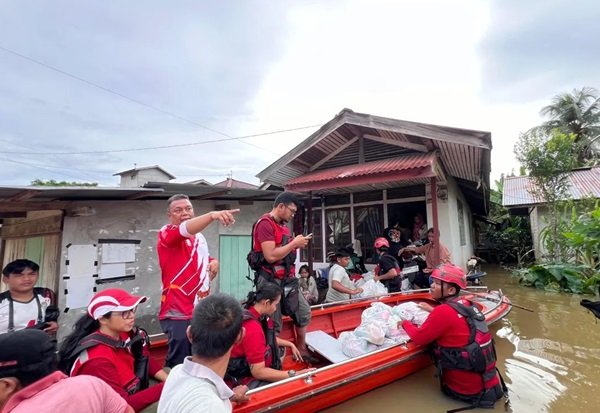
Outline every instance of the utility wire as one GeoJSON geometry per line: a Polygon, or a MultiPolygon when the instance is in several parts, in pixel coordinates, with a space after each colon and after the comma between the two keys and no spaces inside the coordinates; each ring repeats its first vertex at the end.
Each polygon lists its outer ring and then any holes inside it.
{"type": "MultiPolygon", "coordinates": [[[[278,133],[315,127],[321,125],[314,125],[280,131],[276,131],[240,137],[234,137],[218,130],[209,127],[188,118],[166,110],[153,106],[134,98],[81,77],[56,67],[9,49],[0,45],[0,50],[43,67],[49,70],[53,71],[109,93],[113,94],[131,102],[172,117],[192,124],[204,129],[228,138],[222,141],[233,140],[239,140],[246,144],[277,155],[281,155],[270,150],[248,142],[242,141],[241,139],[268,135],[278,133]]],[[[134,151],[152,149],[160,149],[181,146],[189,146],[201,143],[195,143],[193,144],[186,144],[171,146],[149,148],[106,151],[83,152],[77,153],[64,153],[65,155],[76,154],[103,153],[129,152],[134,151]]],[[[59,153],[28,153],[31,154],[40,154],[54,155],[59,153]]],[[[219,142],[219,140],[214,140],[206,143],[219,142]]],[[[2,151],[1,153],[18,153],[16,152],[6,152],[2,151]]]]}
{"type": "MultiPolygon", "coordinates": [[[[123,149],[86,151],[62,152],[54,152],[12,151],[0,151],[1,154],[40,155],[72,155],[95,154],[130,152],[150,150],[176,148],[193,146],[237,140],[247,139],[252,137],[263,136],[299,130],[313,128],[321,125],[311,125],[306,126],[255,134],[236,137],[221,138],[210,140],[180,144],[164,145],[148,147],[143,147],[123,149]]],[[[264,150],[264,148],[258,148],[264,150]]]]}

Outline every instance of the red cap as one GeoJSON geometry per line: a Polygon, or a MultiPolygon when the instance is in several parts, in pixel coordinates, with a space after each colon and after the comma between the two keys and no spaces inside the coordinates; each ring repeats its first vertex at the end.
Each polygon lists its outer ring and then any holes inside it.
{"type": "Polygon", "coordinates": [[[96,320],[110,312],[117,311],[117,312],[130,310],[134,308],[139,304],[147,300],[147,297],[143,296],[133,296],[126,291],[121,289],[106,289],[95,294],[88,306],[88,313],[92,318],[96,320]]]}
{"type": "Polygon", "coordinates": [[[438,279],[443,282],[452,283],[456,285],[461,289],[466,289],[467,287],[466,277],[463,269],[453,264],[443,264],[434,269],[431,275],[432,278],[438,279]]]}
{"type": "Polygon", "coordinates": [[[386,238],[382,237],[379,237],[375,239],[374,244],[374,248],[377,249],[382,248],[380,247],[385,247],[389,248],[390,246],[389,242],[386,238]]]}

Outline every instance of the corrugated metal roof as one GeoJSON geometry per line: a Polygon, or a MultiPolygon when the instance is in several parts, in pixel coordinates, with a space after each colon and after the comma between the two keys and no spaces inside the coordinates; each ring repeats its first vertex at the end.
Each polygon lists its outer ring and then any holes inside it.
{"type": "MultiPolygon", "coordinates": [[[[569,188],[568,199],[580,200],[587,197],[600,198],[600,167],[593,167],[591,168],[574,170],[570,173],[568,178],[570,184],[569,188]]],[[[533,183],[528,176],[522,177],[509,177],[504,180],[502,204],[507,207],[531,205],[544,203],[542,199],[532,194],[534,188],[533,183]]]]}
{"type": "MultiPolygon", "coordinates": [[[[357,136],[366,136],[364,143],[365,161],[395,157],[402,153],[428,152],[439,151],[442,165],[451,176],[477,183],[485,182],[484,188],[489,187],[491,136],[489,132],[447,127],[386,118],[365,114],[357,113],[345,108],[334,118],[278,160],[257,175],[263,181],[280,187],[289,180],[311,172],[310,167],[338,150],[357,136]],[[402,143],[406,144],[403,149],[402,143]]],[[[358,163],[358,145],[356,142],[334,156],[318,169],[334,166],[354,165],[358,163]]]]}
{"type": "Polygon", "coordinates": [[[360,164],[336,167],[312,172],[300,176],[287,181],[284,185],[286,189],[308,191],[310,187],[322,189],[344,186],[352,186],[359,185],[364,182],[358,180],[358,178],[365,177],[373,178],[373,183],[377,182],[377,177],[388,178],[394,177],[397,180],[406,180],[428,176],[434,176],[433,166],[437,158],[435,153],[427,153],[423,154],[411,154],[396,158],[382,160],[360,164]],[[410,170],[412,174],[406,174],[405,179],[397,173],[410,170]]]}
{"type": "Polygon", "coordinates": [[[273,200],[279,192],[258,189],[212,186],[157,182],[149,182],[142,188],[102,187],[45,187],[23,186],[10,186],[0,187],[0,203],[22,201],[40,202],[55,201],[100,200],[123,200],[134,199],[138,200],[165,199],[175,194],[182,193],[186,194],[193,199],[210,199],[233,200],[251,199],[262,200],[273,200]]]}

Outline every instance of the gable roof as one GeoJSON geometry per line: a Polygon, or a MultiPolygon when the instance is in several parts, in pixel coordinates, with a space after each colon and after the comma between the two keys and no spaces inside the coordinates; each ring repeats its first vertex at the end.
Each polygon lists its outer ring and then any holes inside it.
{"type": "Polygon", "coordinates": [[[151,166],[141,167],[137,167],[127,170],[113,174],[113,176],[117,176],[118,175],[120,176],[128,174],[139,171],[154,169],[161,171],[161,172],[170,177],[170,179],[176,179],[176,177],[157,165],[153,165],[151,166]]]}
{"type": "Polygon", "coordinates": [[[358,113],[345,108],[334,118],[275,162],[256,175],[262,181],[282,188],[289,181],[304,174],[333,167],[354,165],[359,163],[359,156],[363,157],[364,163],[416,153],[438,152],[441,163],[449,175],[489,187],[491,136],[490,132],[463,129],[406,121],[358,113]],[[368,141],[368,145],[361,144],[359,137],[368,141]]]}
{"type": "Polygon", "coordinates": [[[259,189],[257,188],[260,188],[256,185],[252,184],[242,181],[231,178],[227,178],[226,180],[216,183],[213,185],[215,186],[231,188],[259,189]]]}
{"type": "MultiPolygon", "coordinates": [[[[504,207],[512,208],[533,205],[544,204],[545,202],[540,198],[531,193],[534,187],[532,180],[526,176],[508,177],[504,178],[502,203],[504,207]]],[[[575,200],[592,197],[593,198],[600,198],[600,166],[598,167],[584,168],[571,171],[568,176],[569,186],[567,198],[575,200]]]]}

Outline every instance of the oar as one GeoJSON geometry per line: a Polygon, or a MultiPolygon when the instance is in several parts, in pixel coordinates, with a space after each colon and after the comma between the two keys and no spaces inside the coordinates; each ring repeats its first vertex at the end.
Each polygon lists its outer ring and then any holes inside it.
{"type": "Polygon", "coordinates": [[[532,309],[515,304],[514,303],[505,301],[502,297],[500,298],[495,298],[487,294],[476,293],[472,292],[473,293],[468,293],[470,294],[484,298],[488,299],[488,300],[493,302],[506,304],[516,308],[524,310],[530,312],[535,312],[532,309]]]}

